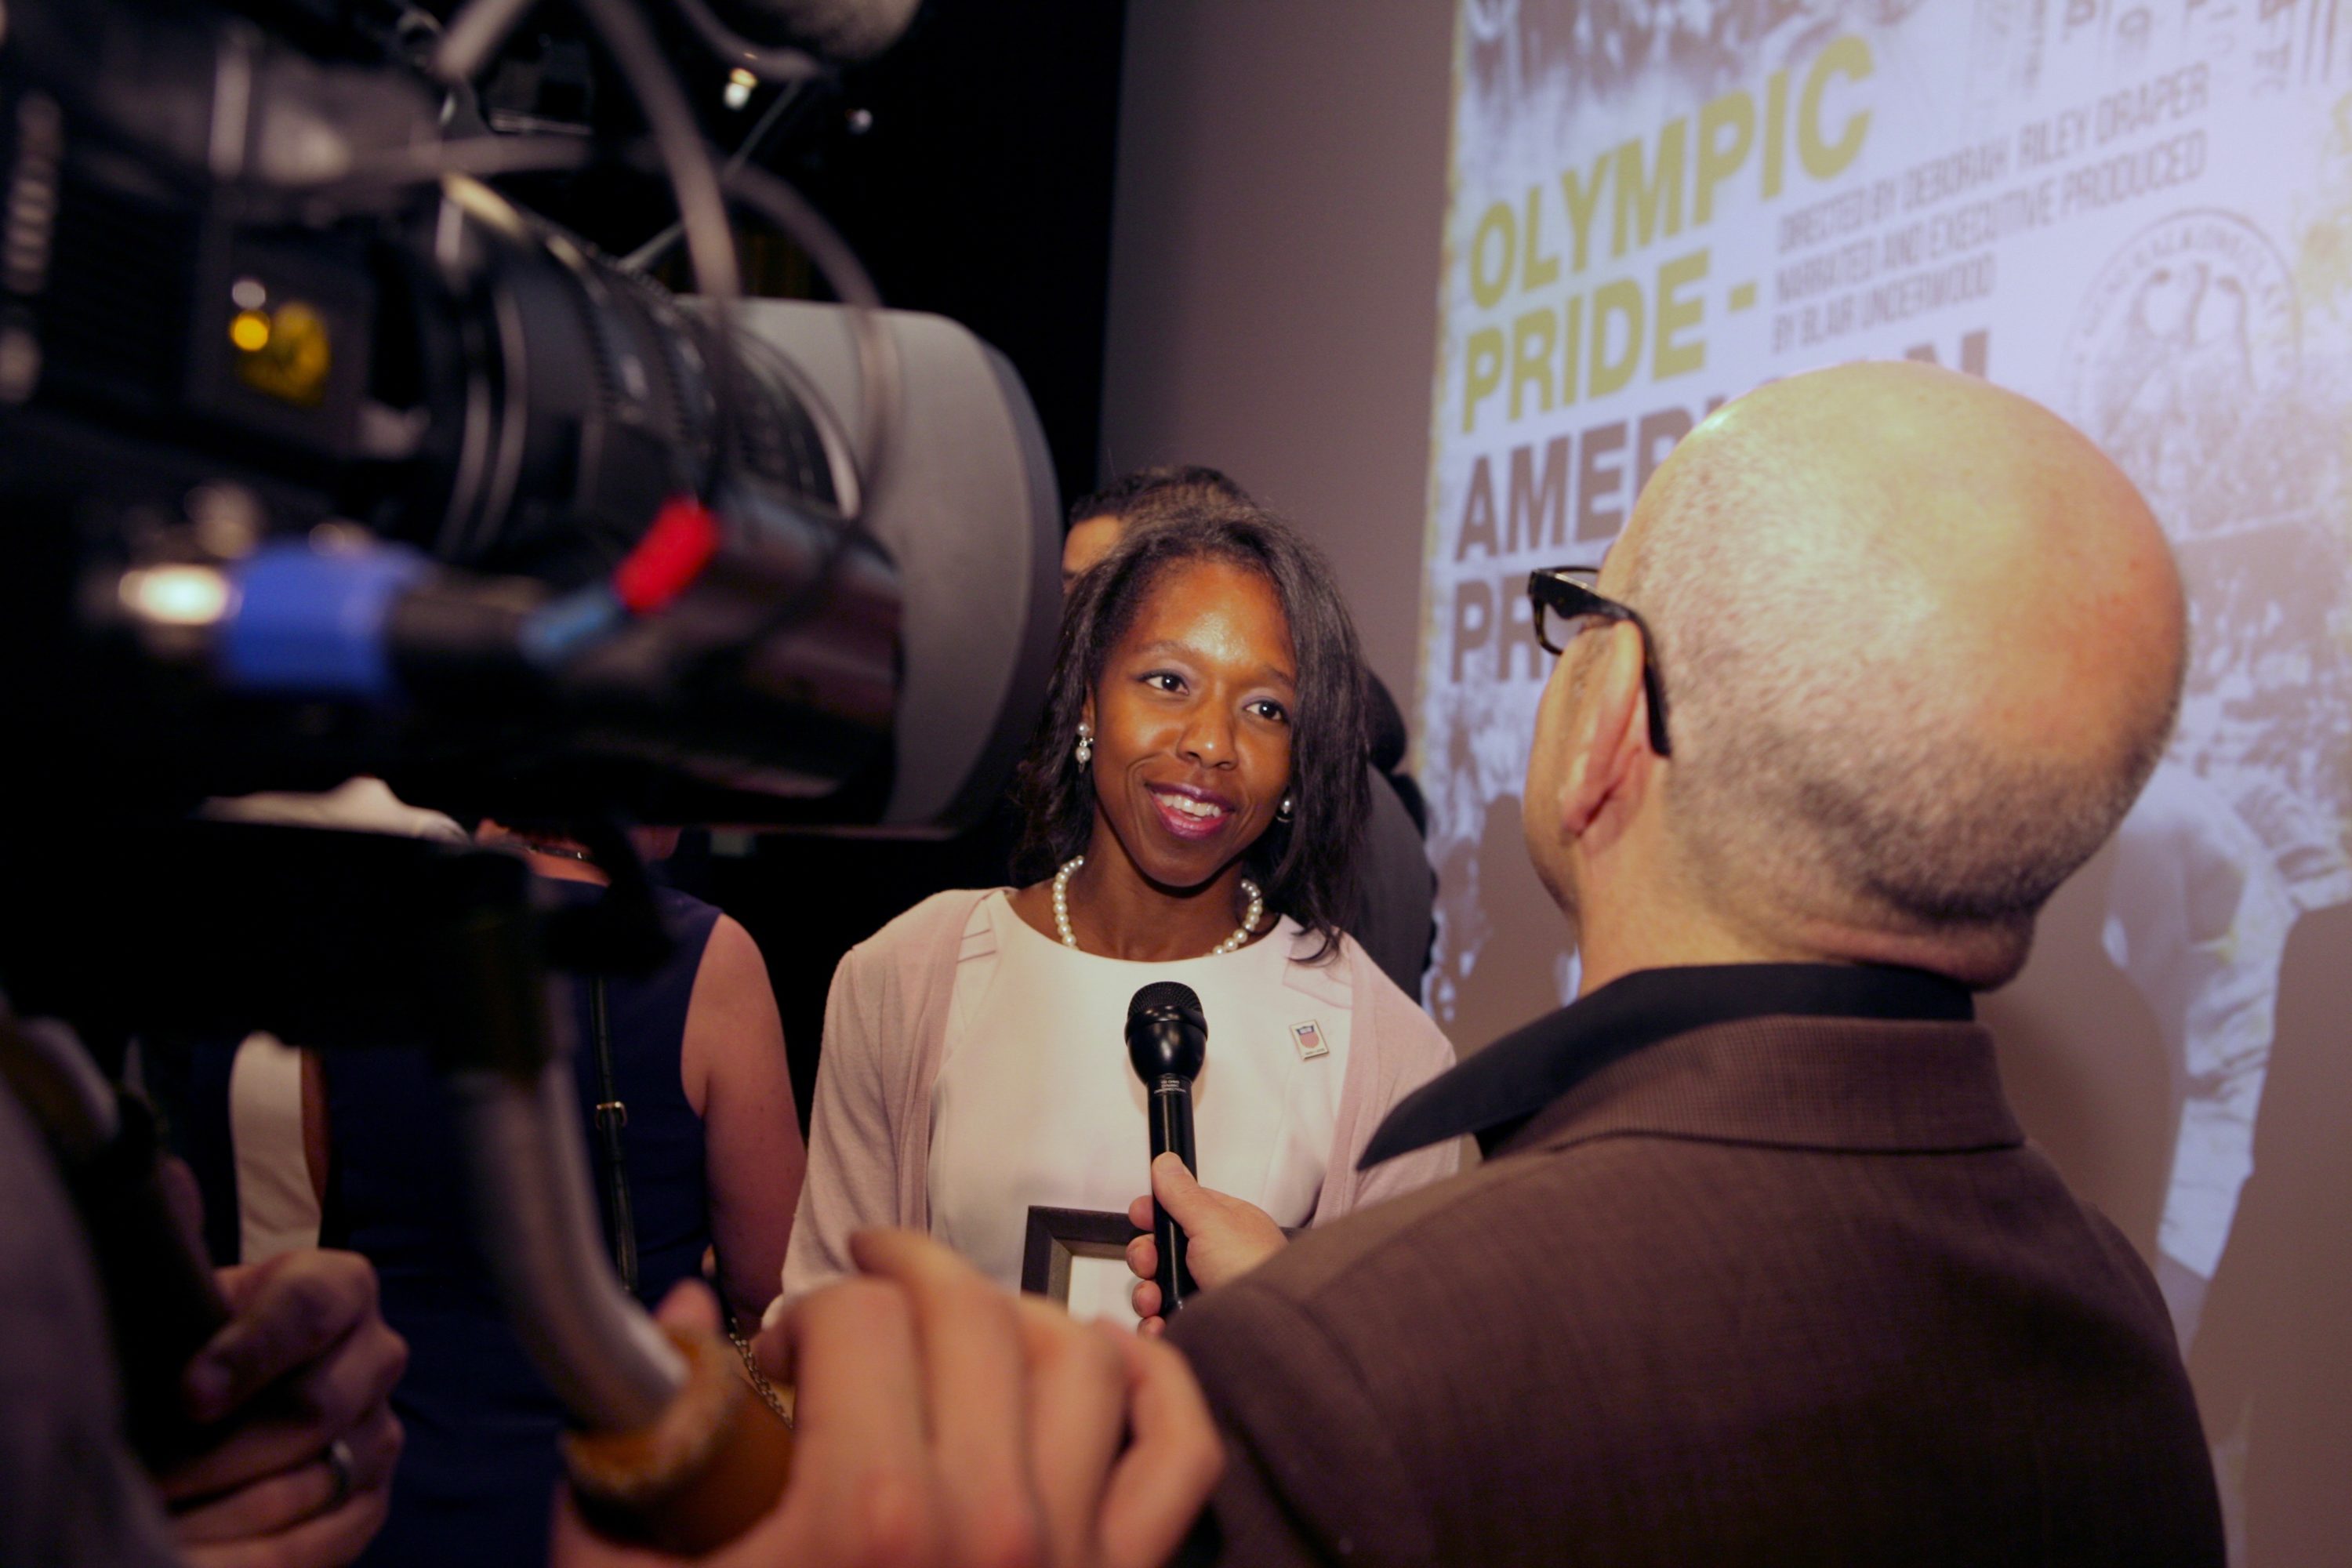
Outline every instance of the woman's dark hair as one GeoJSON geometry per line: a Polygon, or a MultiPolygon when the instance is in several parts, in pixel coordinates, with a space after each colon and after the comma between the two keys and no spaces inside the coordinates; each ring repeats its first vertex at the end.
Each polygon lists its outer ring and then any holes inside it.
{"type": "Polygon", "coordinates": [[[1272,584],[1288,624],[1297,667],[1291,750],[1293,819],[1274,822],[1242,858],[1271,911],[1288,915],[1323,940],[1311,962],[1322,962],[1337,952],[1339,926],[1356,913],[1355,858],[1368,808],[1366,701],[1359,642],[1328,567],[1320,553],[1286,524],[1253,503],[1204,496],[1156,510],[1074,587],[1066,607],[1045,709],[1019,775],[1018,798],[1025,821],[1015,872],[1024,883],[1047,876],[1087,845],[1097,805],[1090,771],[1074,762],[1077,727],[1108,658],[1154,585],[1176,565],[1202,560],[1223,561],[1260,574],[1272,584]]]}

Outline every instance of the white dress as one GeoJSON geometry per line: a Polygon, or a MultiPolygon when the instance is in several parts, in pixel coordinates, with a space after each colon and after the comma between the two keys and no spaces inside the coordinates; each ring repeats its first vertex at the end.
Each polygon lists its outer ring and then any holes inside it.
{"type": "MultiPolygon", "coordinates": [[[[1269,935],[1232,953],[1162,963],[1120,961],[1070,948],[1028,926],[1000,889],[983,901],[996,952],[958,967],[940,1072],[931,1093],[928,1182],[931,1232],[1007,1287],[1019,1286],[1030,1206],[1120,1212],[1149,1189],[1148,1093],[1128,1060],[1123,1027],[1133,994],[1154,982],[1181,982],[1198,993],[1209,1030],[1205,1063],[1193,1087],[1195,1138],[1202,1183],[1255,1204],[1285,1226],[1303,1226],[1312,1215],[1329,1160],[1349,1049],[1350,1007],[1327,989],[1312,995],[1288,983],[1289,957],[1301,928],[1286,917],[1269,935]]],[[[1070,1310],[1133,1322],[1124,1266],[1072,1271],[1070,1310]]]]}

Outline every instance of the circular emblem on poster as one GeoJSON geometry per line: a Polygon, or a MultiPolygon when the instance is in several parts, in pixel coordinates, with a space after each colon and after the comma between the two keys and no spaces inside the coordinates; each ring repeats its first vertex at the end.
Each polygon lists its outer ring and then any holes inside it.
{"type": "Polygon", "coordinates": [[[2194,209],[2162,219],[2137,234],[2104,267],[2087,290],[2065,344],[2063,361],[2069,416],[2135,479],[2160,512],[2192,529],[2232,515],[2233,476],[2254,468],[2238,444],[2273,418],[2290,417],[2301,346],[2300,311],[2292,275],[2278,249],[2256,226],[2234,213],[2194,209]]]}

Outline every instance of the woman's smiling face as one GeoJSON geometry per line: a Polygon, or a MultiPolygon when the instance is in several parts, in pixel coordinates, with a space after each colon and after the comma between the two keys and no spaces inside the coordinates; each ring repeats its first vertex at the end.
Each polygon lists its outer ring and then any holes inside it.
{"type": "Polygon", "coordinates": [[[1153,884],[1175,889],[1199,887],[1219,875],[1265,831],[1290,781],[1297,667],[1289,626],[1274,585],[1258,571],[1206,557],[1169,565],[1150,585],[1105,663],[1086,715],[1094,731],[1093,779],[1097,796],[1097,841],[1106,827],[1138,870],[1153,884]]]}

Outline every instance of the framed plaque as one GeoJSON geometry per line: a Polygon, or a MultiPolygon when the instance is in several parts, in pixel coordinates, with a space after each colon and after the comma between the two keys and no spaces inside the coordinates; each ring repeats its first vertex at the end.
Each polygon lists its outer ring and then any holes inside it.
{"type": "Polygon", "coordinates": [[[1124,1259],[1127,1243],[1143,1233],[1132,1226],[1125,1214],[1032,1205],[1028,1210],[1021,1283],[1022,1289],[1087,1313],[1101,1311],[1108,1301],[1122,1301],[1131,1278],[1124,1259]]]}

